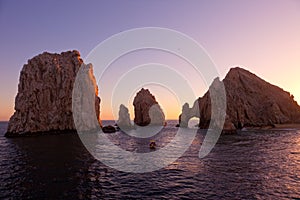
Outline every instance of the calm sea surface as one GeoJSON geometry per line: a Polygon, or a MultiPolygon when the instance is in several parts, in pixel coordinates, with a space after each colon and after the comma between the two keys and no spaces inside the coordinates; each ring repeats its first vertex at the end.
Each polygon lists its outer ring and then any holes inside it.
{"type": "MultiPolygon", "coordinates": [[[[3,137],[8,123],[0,123],[0,199],[300,199],[300,130],[295,130],[242,132],[236,135],[227,135],[221,137],[211,153],[203,159],[198,159],[198,153],[206,131],[198,131],[194,141],[184,155],[171,165],[157,171],[139,174],[120,172],[106,166],[92,157],[82,144],[78,136],[70,134],[60,135],[50,135],[21,138],[7,138],[3,137]]],[[[116,144],[129,151],[136,149],[149,151],[147,142],[132,142],[132,138],[120,132],[108,137],[116,144]]],[[[156,139],[158,148],[173,138],[177,130],[174,126],[176,122],[171,120],[156,139]]]]}

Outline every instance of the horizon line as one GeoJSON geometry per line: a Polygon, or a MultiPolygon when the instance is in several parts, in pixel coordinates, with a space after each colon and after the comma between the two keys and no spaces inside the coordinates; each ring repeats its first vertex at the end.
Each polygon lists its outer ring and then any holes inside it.
{"type": "MultiPolygon", "coordinates": [[[[112,119],[101,119],[101,121],[116,121],[118,120],[112,119]]],[[[0,123],[5,122],[9,122],[9,120],[0,120],[0,123]]],[[[164,119],[167,120],[180,120],[178,119],[164,119]]],[[[133,121],[135,120],[130,120],[133,121]]]]}

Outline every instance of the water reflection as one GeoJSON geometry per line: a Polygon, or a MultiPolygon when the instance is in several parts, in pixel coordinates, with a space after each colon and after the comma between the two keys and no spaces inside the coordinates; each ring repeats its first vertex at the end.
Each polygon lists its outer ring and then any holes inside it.
{"type": "Polygon", "coordinates": [[[90,166],[96,163],[99,167],[99,162],[95,161],[85,149],[77,135],[69,134],[70,135],[49,136],[51,135],[34,137],[8,139],[10,145],[16,148],[15,155],[13,155],[15,163],[8,163],[8,165],[17,167],[11,173],[21,178],[12,180],[14,181],[9,186],[12,193],[8,196],[14,196],[17,194],[18,197],[40,199],[45,197],[54,199],[61,198],[63,199],[67,197],[76,199],[81,198],[85,199],[90,196],[92,188],[90,188],[88,184],[90,177],[96,178],[100,175],[91,174],[90,166]]]}
{"type": "MultiPolygon", "coordinates": [[[[203,159],[199,159],[198,154],[206,131],[199,130],[190,147],[182,156],[170,165],[154,172],[139,174],[120,172],[106,166],[91,157],[77,136],[72,134],[8,139],[3,137],[3,132],[0,138],[0,156],[1,160],[0,167],[0,199],[94,199],[171,199],[176,198],[199,199],[300,199],[300,131],[287,131],[243,132],[237,135],[222,136],[210,154],[203,159]]],[[[148,139],[136,140],[126,134],[119,133],[107,135],[110,140],[124,150],[135,152],[149,152],[148,139]]],[[[172,124],[161,133],[155,136],[158,148],[163,147],[168,144],[170,140],[174,139],[177,129],[172,124]]],[[[91,140],[96,139],[90,136],[91,140]]]]}

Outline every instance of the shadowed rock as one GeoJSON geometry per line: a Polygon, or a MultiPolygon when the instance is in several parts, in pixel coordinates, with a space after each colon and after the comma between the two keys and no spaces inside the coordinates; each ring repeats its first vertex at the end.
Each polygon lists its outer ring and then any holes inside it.
{"type": "Polygon", "coordinates": [[[116,128],[114,126],[110,125],[106,126],[104,126],[102,127],[102,131],[105,133],[115,133],[116,132],[116,128]]]}

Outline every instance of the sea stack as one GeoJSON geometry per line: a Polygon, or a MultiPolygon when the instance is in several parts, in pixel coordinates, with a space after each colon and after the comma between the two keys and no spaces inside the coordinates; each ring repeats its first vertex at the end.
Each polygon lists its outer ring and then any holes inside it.
{"type": "Polygon", "coordinates": [[[122,130],[126,130],[134,128],[133,127],[130,120],[130,116],[128,108],[122,104],[121,104],[119,108],[119,117],[117,123],[118,127],[122,129],[122,130]]]}
{"type": "MultiPolygon", "coordinates": [[[[223,128],[224,132],[235,132],[235,130],[244,128],[245,127],[254,127],[275,126],[275,124],[281,124],[300,123],[300,108],[292,95],[280,88],[265,81],[254,74],[242,68],[237,67],[230,70],[223,81],[226,92],[226,100],[227,106],[225,123],[223,128]]],[[[200,128],[208,129],[211,119],[211,106],[209,90],[204,96],[196,100],[193,107],[196,105],[199,107],[199,113],[195,114],[200,118],[200,128]]],[[[180,117],[181,123],[183,125],[190,119],[180,117]]],[[[181,113],[181,116],[189,116],[191,112],[181,113]]],[[[212,85],[217,84],[218,80],[215,80],[212,85]]],[[[186,107],[185,110],[190,111],[186,107]]],[[[195,110],[192,107],[191,110],[195,110]]]]}
{"type": "Polygon", "coordinates": [[[163,126],[165,123],[165,116],[161,108],[155,98],[150,92],[148,89],[146,89],[142,88],[136,95],[133,102],[135,115],[134,122],[135,124],[140,126],[155,125],[163,126]]]}
{"type": "MultiPolygon", "coordinates": [[[[82,60],[78,51],[74,50],[74,51],[63,52],[60,54],[45,52],[29,60],[23,67],[20,74],[17,97],[15,99],[15,111],[13,115],[10,119],[6,136],[16,136],[41,132],[75,130],[72,112],[72,92],[77,72],[83,65],[87,74],[93,74],[92,68],[84,65],[82,60]]],[[[99,121],[100,107],[100,99],[98,96],[98,88],[93,76],[88,75],[90,82],[94,84],[95,108],[96,117],[99,121]]]]}

